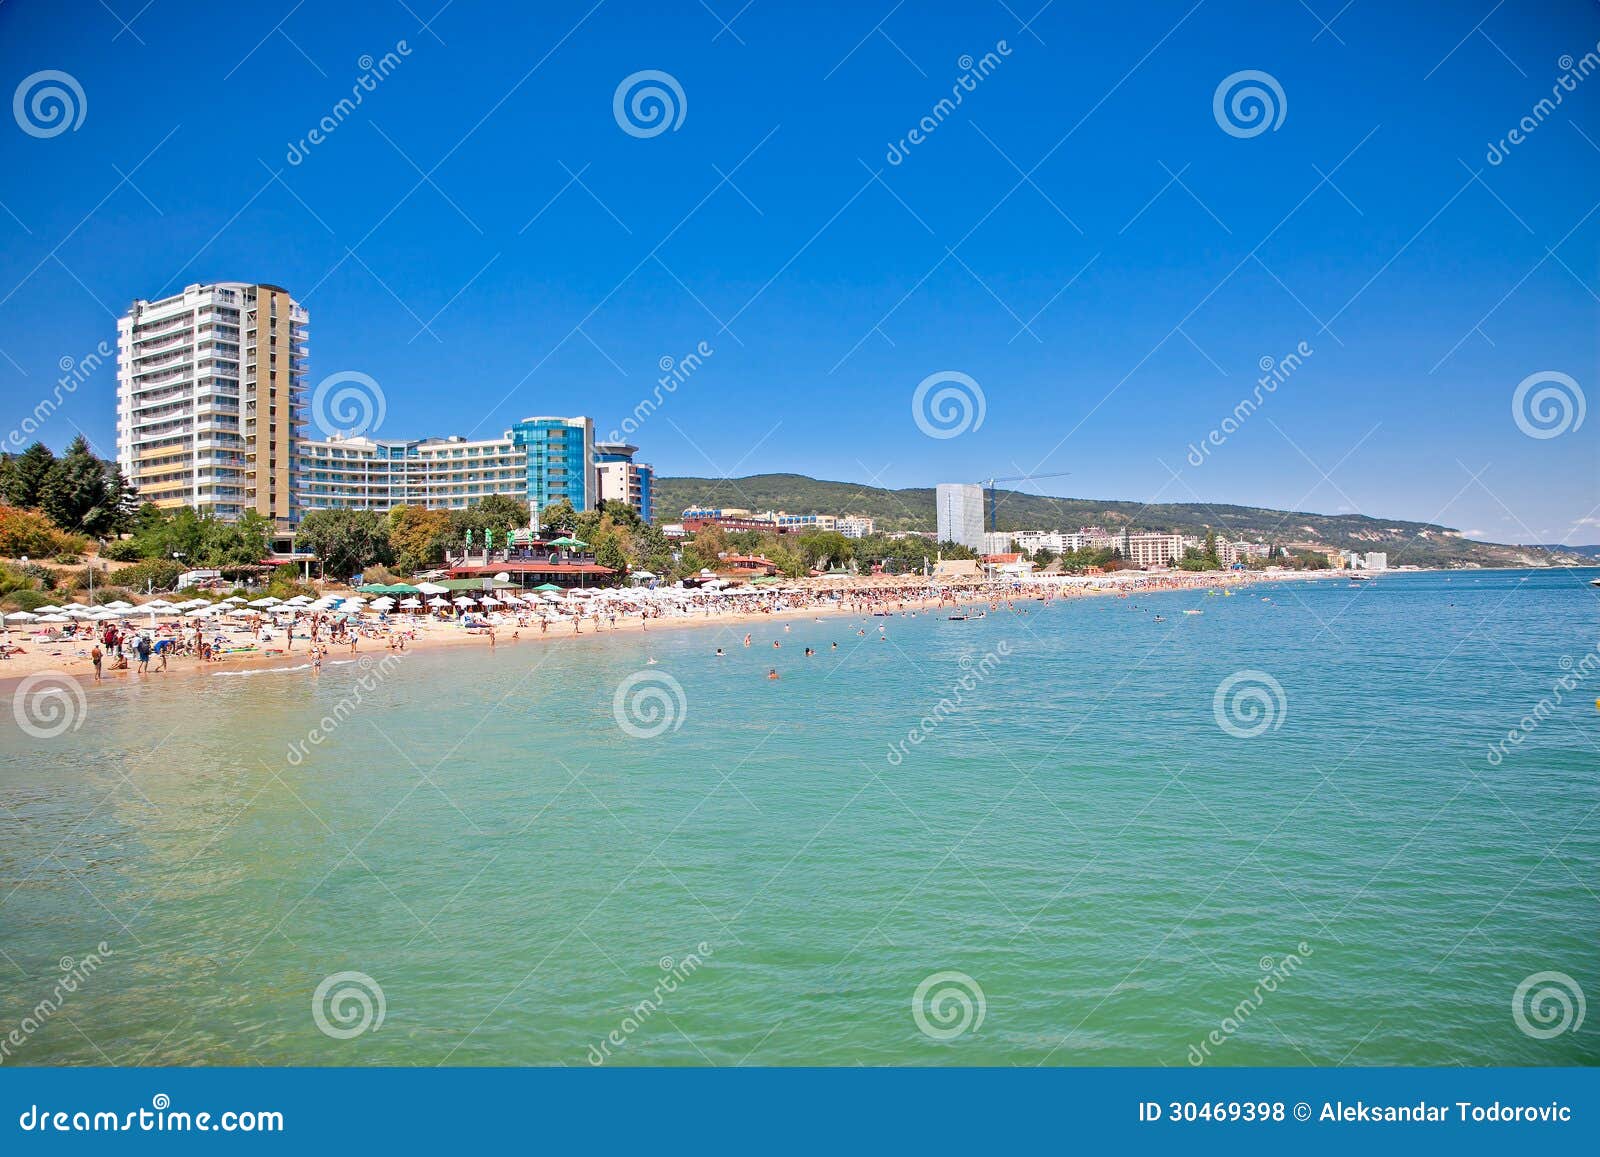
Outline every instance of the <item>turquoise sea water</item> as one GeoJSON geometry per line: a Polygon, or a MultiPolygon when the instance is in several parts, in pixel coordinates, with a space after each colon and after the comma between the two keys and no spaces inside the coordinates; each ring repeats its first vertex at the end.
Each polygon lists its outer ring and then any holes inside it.
{"type": "MultiPolygon", "coordinates": [[[[1600,999],[1600,596],[1581,571],[1387,575],[1358,588],[1332,581],[1263,584],[1229,598],[1190,593],[1034,603],[960,623],[938,616],[761,622],[747,651],[739,629],[704,627],[409,657],[382,677],[360,665],[90,690],[79,728],[45,739],[0,722],[0,1037],[32,1017],[5,1064],[592,1064],[654,1064],[1410,1064],[1600,1063],[1600,1008],[1576,1025],[1578,992],[1600,999]],[[319,983],[350,971],[324,987],[382,989],[383,1023],[345,1040],[321,1031],[312,1010],[319,983]],[[78,963],[104,941],[110,953],[42,1018],[65,956],[78,963]],[[617,687],[635,674],[645,714],[621,714],[637,732],[667,712],[661,735],[626,734],[613,704],[617,687]],[[1537,711],[1526,739],[1491,761],[1488,746],[1537,711]]],[[[323,1022],[360,1028],[357,1002],[323,998],[323,1022]]]]}

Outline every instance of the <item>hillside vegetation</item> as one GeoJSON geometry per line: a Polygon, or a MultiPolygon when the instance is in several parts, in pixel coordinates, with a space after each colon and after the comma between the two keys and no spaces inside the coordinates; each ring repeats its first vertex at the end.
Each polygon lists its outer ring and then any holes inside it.
{"type": "MultiPolygon", "coordinates": [[[[1462,538],[1458,530],[1437,524],[1346,514],[1318,514],[1242,506],[1195,503],[1144,504],[1132,501],[1054,497],[997,489],[995,522],[1000,530],[1075,530],[1086,525],[1203,535],[1211,529],[1227,537],[1282,544],[1301,543],[1336,549],[1387,551],[1390,566],[1502,566],[1593,565],[1574,552],[1478,542],[1462,538]]],[[[874,517],[880,530],[931,531],[935,529],[935,490],[931,487],[892,489],[816,479],[796,474],[762,474],[736,478],[669,477],[656,480],[658,521],[674,521],[683,509],[693,507],[739,507],[755,510],[779,509],[792,513],[860,514],[874,517]]]]}

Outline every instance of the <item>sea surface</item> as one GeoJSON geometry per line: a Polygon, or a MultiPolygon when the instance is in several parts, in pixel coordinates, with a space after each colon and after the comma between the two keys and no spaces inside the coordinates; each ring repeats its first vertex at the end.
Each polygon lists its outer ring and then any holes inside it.
{"type": "Polygon", "coordinates": [[[939,615],[763,621],[752,628],[701,626],[526,646],[443,651],[282,673],[228,674],[90,689],[60,734],[0,717],[0,1064],[1551,1065],[1600,1063],[1600,881],[1600,595],[1588,570],[1385,575],[1361,585],[1325,580],[1257,585],[1228,597],[1192,592],[1020,603],[960,622],[939,615]]]}

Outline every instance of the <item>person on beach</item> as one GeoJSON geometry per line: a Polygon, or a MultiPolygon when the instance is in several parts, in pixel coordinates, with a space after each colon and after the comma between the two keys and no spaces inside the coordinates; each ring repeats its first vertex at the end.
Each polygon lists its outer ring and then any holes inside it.
{"type": "Polygon", "coordinates": [[[102,666],[104,655],[100,645],[96,643],[91,652],[91,659],[94,669],[94,681],[99,684],[102,680],[102,666]]]}
{"type": "Polygon", "coordinates": [[[148,673],[148,668],[151,651],[151,645],[149,640],[145,635],[140,635],[135,647],[137,658],[137,671],[142,674],[148,673]]]}

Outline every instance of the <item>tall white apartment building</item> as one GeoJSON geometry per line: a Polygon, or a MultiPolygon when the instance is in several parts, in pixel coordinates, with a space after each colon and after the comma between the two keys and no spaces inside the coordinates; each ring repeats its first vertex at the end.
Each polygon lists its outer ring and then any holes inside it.
{"type": "Polygon", "coordinates": [[[1125,559],[1132,565],[1141,568],[1168,566],[1181,557],[1188,546],[1196,545],[1197,540],[1178,534],[1142,533],[1124,535],[1122,540],[1125,559]]]}
{"type": "Polygon", "coordinates": [[[936,488],[936,519],[938,540],[954,542],[981,553],[984,546],[985,516],[983,487],[975,484],[938,484],[936,488]]]}
{"type": "Polygon", "coordinates": [[[251,509],[285,530],[290,526],[294,463],[293,445],[303,420],[309,316],[280,286],[237,282],[188,285],[181,293],[156,301],[136,300],[118,324],[117,458],[121,469],[143,499],[164,507],[187,506],[233,520],[251,509]]]}
{"type": "Polygon", "coordinates": [[[875,521],[872,517],[848,515],[838,518],[837,529],[840,534],[849,539],[860,539],[872,535],[875,531],[875,521]]]}

